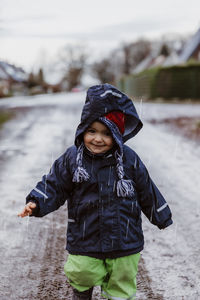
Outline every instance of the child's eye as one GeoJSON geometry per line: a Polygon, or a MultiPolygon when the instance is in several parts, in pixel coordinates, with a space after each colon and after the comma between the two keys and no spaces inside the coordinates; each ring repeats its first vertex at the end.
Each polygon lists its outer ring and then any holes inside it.
{"type": "Polygon", "coordinates": [[[108,130],[108,132],[105,132],[106,137],[107,136],[111,136],[111,134],[108,130]]]}
{"type": "Polygon", "coordinates": [[[95,133],[95,130],[93,129],[88,129],[87,132],[91,133],[95,133]]]}

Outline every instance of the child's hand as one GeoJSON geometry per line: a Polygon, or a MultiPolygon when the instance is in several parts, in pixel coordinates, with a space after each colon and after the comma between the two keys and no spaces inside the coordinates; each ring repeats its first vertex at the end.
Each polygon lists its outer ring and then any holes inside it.
{"type": "Polygon", "coordinates": [[[25,206],[21,213],[18,214],[18,216],[23,218],[24,217],[31,215],[34,208],[36,208],[36,204],[32,202],[28,202],[25,206]]]}

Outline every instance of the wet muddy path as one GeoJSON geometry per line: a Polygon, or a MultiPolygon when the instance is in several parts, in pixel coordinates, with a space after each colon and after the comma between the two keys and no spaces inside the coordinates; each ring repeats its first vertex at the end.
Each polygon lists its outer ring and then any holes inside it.
{"type": "MultiPolygon", "coordinates": [[[[15,118],[7,123],[0,132],[0,266],[0,300],[40,300],[45,299],[52,300],[71,299],[71,289],[66,280],[63,269],[67,256],[65,249],[65,241],[67,218],[67,204],[55,212],[41,219],[31,218],[20,219],[16,216],[18,211],[23,207],[26,195],[44,173],[48,172],[53,161],[73,143],[75,130],[80,118],[80,112],[84,98],[83,94],[55,95],[53,96],[40,96],[33,98],[19,98],[14,101],[1,101],[0,109],[9,109],[15,111],[15,118]]],[[[144,161],[154,180],[164,194],[172,209],[173,213],[174,225],[162,232],[153,226],[144,218],[145,249],[142,253],[142,257],[139,266],[137,299],[143,300],[148,299],[190,299],[195,300],[200,299],[200,263],[199,254],[200,244],[198,230],[200,223],[200,208],[199,199],[200,193],[198,189],[200,164],[199,159],[200,147],[198,143],[191,142],[170,130],[163,124],[155,125],[147,122],[151,119],[172,116],[183,115],[184,111],[192,116],[198,116],[196,107],[184,107],[166,106],[163,113],[163,105],[143,105],[139,104],[137,108],[144,122],[144,128],[139,136],[129,142],[144,161]]],[[[100,290],[96,288],[93,294],[93,299],[101,299],[100,290]]]]}

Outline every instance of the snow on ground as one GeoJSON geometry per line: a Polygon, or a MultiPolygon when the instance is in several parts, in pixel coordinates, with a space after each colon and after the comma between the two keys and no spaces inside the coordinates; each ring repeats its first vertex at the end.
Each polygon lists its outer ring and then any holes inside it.
{"type": "Polygon", "coordinates": [[[155,126],[145,122],[153,118],[158,119],[183,115],[200,116],[200,105],[195,105],[143,104],[143,115],[144,127],[140,134],[128,144],[132,146],[141,157],[149,170],[152,177],[166,198],[172,210],[173,216],[174,224],[162,232],[144,220],[144,232],[146,240],[145,249],[142,255],[145,261],[146,267],[152,280],[153,289],[162,294],[165,299],[200,299],[200,257],[198,254],[200,247],[200,243],[198,229],[200,226],[200,192],[199,188],[200,178],[200,144],[189,140],[181,136],[177,136],[174,132],[163,125],[155,126]]]}
{"type": "MultiPolygon", "coordinates": [[[[1,265],[0,300],[23,299],[35,299],[39,300],[38,289],[39,282],[43,280],[42,270],[43,262],[47,262],[48,258],[44,259],[49,237],[52,233],[55,237],[60,232],[64,238],[65,234],[67,221],[67,216],[65,211],[64,229],[60,229],[56,230],[58,225],[62,227],[56,220],[57,213],[48,216],[40,220],[25,218],[27,219],[18,219],[17,214],[24,205],[26,196],[43,174],[48,172],[53,161],[73,142],[74,134],[74,129],[77,125],[80,117],[79,112],[83,101],[83,97],[63,94],[50,97],[50,105],[48,105],[48,97],[39,96],[31,99],[22,98],[14,98],[8,99],[8,107],[15,108],[16,118],[5,124],[3,129],[0,134],[0,226],[0,255],[1,265]]],[[[60,251],[66,256],[64,249],[65,241],[60,248],[60,251]]],[[[6,101],[0,104],[5,108],[6,101]]],[[[67,258],[60,256],[62,262],[67,258]]],[[[54,260],[54,264],[58,263],[54,260]]]]}
{"type": "MultiPolygon", "coordinates": [[[[17,212],[23,207],[25,196],[44,173],[49,171],[51,163],[73,142],[75,130],[80,118],[80,112],[84,101],[85,93],[76,94],[47,95],[32,97],[17,97],[0,101],[0,108],[8,107],[16,111],[16,118],[8,122],[0,133],[0,258],[1,264],[0,299],[5,300],[18,299],[71,299],[68,293],[66,298],[64,290],[66,284],[64,276],[58,275],[63,271],[56,266],[58,257],[64,262],[66,255],[60,247],[59,239],[64,243],[66,210],[52,214],[42,219],[20,219],[16,217],[17,212]],[[56,254],[51,250],[56,248],[56,254]]],[[[186,104],[158,104],[140,102],[135,105],[144,123],[144,127],[138,135],[128,143],[140,156],[149,170],[151,176],[162,192],[172,209],[174,224],[167,229],[161,231],[154,226],[144,217],[145,248],[142,253],[141,270],[149,275],[143,277],[145,281],[149,278],[150,282],[139,283],[138,299],[190,299],[195,300],[200,299],[200,258],[199,254],[200,244],[198,230],[200,226],[200,200],[199,180],[200,176],[199,144],[178,135],[163,125],[151,125],[147,120],[186,115],[191,116],[200,116],[200,105],[186,104]],[[153,296],[149,296],[148,287],[153,296]]]]}
{"type": "Polygon", "coordinates": [[[59,105],[65,107],[69,105],[77,104],[81,104],[81,106],[84,102],[85,92],[77,93],[66,93],[62,92],[64,93],[54,94],[43,94],[35,96],[19,96],[8,98],[4,98],[0,100],[0,107],[4,108],[27,107],[33,107],[44,106],[48,107],[52,105],[55,106],[59,105]]]}

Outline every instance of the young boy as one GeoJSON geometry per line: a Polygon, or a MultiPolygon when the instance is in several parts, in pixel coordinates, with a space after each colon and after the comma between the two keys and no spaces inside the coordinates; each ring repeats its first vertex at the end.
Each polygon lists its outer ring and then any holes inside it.
{"type": "Polygon", "coordinates": [[[146,168],[136,153],[123,143],[135,135],[142,127],[142,123],[131,100],[124,94],[108,83],[89,88],[85,104],[82,111],[81,122],[77,129],[75,137],[75,145],[68,148],[64,154],[55,161],[48,175],[44,175],[42,179],[25,199],[27,204],[19,216],[24,217],[28,215],[41,217],[57,209],[68,200],[68,210],[67,249],[69,253],[68,259],[64,267],[65,272],[74,292],[73,299],[91,299],[93,287],[100,285],[102,289],[102,295],[108,299],[135,299],[136,287],[136,277],[140,253],[143,249],[144,241],[142,229],[141,210],[153,224],[162,229],[172,224],[171,213],[165,200],[156,186],[151,179],[146,168]]]}

